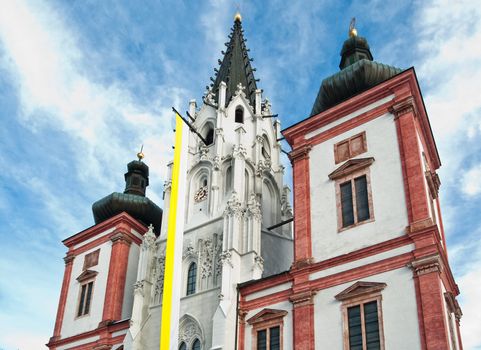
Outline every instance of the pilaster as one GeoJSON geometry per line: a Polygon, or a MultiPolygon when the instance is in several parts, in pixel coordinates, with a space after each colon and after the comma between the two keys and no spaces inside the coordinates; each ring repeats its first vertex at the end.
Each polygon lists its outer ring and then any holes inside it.
{"type": "Polygon", "coordinates": [[[313,299],[315,295],[314,291],[309,290],[302,292],[294,293],[289,299],[293,305],[293,349],[314,350],[314,306],[313,299]]]}
{"type": "Polygon", "coordinates": [[[295,234],[294,249],[294,265],[309,263],[312,259],[311,232],[310,199],[309,154],[311,149],[311,145],[303,145],[290,152],[289,157],[293,167],[294,201],[295,214],[294,221],[294,230],[295,234]]]}
{"type": "Polygon", "coordinates": [[[418,306],[418,311],[420,331],[421,337],[424,337],[423,342],[426,349],[449,350],[448,331],[445,316],[445,310],[441,283],[442,283],[440,275],[443,268],[442,261],[439,255],[434,255],[414,260],[409,264],[412,269],[417,286],[416,290],[418,306]]]}
{"type": "Polygon", "coordinates": [[[418,226],[424,221],[429,218],[429,208],[423,170],[418,132],[417,133],[416,126],[417,108],[413,97],[409,97],[390,107],[390,112],[394,114],[402,163],[409,221],[411,227],[418,226]]]}
{"type": "Polygon", "coordinates": [[[120,229],[118,227],[111,239],[112,245],[109,267],[109,273],[107,281],[107,286],[105,296],[104,307],[102,319],[100,325],[108,324],[109,322],[121,319],[123,299],[129,253],[131,242],[125,232],[125,228],[120,229]]]}
{"type": "Polygon", "coordinates": [[[66,305],[66,301],[72,272],[73,262],[75,257],[72,253],[68,253],[64,258],[65,266],[64,276],[61,289],[56,319],[53,336],[51,337],[50,342],[60,339],[61,334],[61,330],[65,309],[66,305]]]}

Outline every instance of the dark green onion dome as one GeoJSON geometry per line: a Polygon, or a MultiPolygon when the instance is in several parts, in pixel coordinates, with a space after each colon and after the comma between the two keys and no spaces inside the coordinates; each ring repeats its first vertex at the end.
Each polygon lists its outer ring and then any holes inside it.
{"type": "Polygon", "coordinates": [[[149,184],[149,169],[147,165],[140,160],[134,160],[127,165],[128,171],[125,175],[126,186],[123,194],[115,192],[105,197],[94,203],[92,207],[95,223],[97,224],[106,220],[125,211],[130,215],[141,222],[146,226],[152,224],[157,235],[160,233],[162,214],[162,209],[145,196],[146,188],[149,184]]]}
{"type": "Polygon", "coordinates": [[[323,80],[310,115],[318,114],[354,96],[369,89],[401,72],[401,69],[373,61],[373,57],[366,39],[352,34],[344,43],[341,52],[341,61],[339,66],[341,71],[323,80]]]}

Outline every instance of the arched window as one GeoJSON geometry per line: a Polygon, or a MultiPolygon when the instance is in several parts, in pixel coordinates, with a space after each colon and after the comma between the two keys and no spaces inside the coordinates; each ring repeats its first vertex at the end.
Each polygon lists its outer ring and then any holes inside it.
{"type": "Polygon", "coordinates": [[[270,153],[271,155],[269,142],[266,136],[264,134],[263,138],[261,151],[262,155],[265,159],[270,159],[270,153]]]}
{"type": "Polygon", "coordinates": [[[211,123],[207,123],[204,127],[202,133],[203,137],[205,138],[206,144],[205,146],[209,146],[209,145],[213,144],[214,138],[214,129],[211,123]]]}
{"type": "Polygon", "coordinates": [[[192,262],[189,267],[188,271],[187,282],[187,290],[186,295],[190,295],[195,293],[196,291],[196,282],[197,266],[195,262],[192,262]]]}
{"type": "Polygon", "coordinates": [[[208,146],[212,144],[213,143],[214,135],[214,130],[211,128],[210,128],[207,133],[206,138],[205,136],[207,144],[206,146],[208,146]]]}
{"type": "Polygon", "coordinates": [[[227,194],[231,191],[232,187],[232,167],[230,166],[226,169],[225,178],[225,194],[227,194]]]}
{"type": "Polygon", "coordinates": [[[242,107],[240,106],[238,106],[235,111],[235,122],[238,123],[244,123],[244,111],[242,107]]]}
{"type": "Polygon", "coordinates": [[[179,347],[179,350],[187,350],[187,346],[186,346],[185,342],[182,342],[179,347]]]}
{"type": "Polygon", "coordinates": [[[193,344],[192,346],[192,350],[200,350],[201,348],[199,339],[196,339],[193,344]]]}

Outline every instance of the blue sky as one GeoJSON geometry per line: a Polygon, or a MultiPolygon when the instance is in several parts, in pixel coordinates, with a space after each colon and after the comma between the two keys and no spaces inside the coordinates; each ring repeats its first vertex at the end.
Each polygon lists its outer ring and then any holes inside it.
{"type": "MultiPolygon", "coordinates": [[[[186,111],[189,98],[200,100],[226,41],[236,7],[233,1],[94,1],[0,1],[0,198],[0,349],[40,350],[52,334],[64,265],[62,259],[66,251],[61,240],[93,224],[91,204],[108,193],[123,190],[123,173],[142,143],[151,171],[151,185],[147,194],[160,205],[166,164],[171,157],[171,105],[186,111]]],[[[415,66],[443,164],[441,171],[441,201],[451,264],[462,293],[460,299],[464,314],[461,324],[466,349],[481,349],[481,304],[479,300],[481,288],[481,230],[478,224],[481,201],[481,100],[479,93],[481,86],[481,10],[474,1],[427,0],[410,2],[373,0],[349,3],[345,1],[240,1],[244,30],[259,83],[285,127],[308,115],[322,79],[338,70],[339,54],[351,17],[356,16],[359,34],[367,37],[375,60],[403,68],[415,66]]]]}

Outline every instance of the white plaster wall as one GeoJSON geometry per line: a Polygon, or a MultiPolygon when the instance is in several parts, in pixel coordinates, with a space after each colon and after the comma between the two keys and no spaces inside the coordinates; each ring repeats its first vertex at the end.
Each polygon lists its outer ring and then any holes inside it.
{"type": "Polygon", "coordinates": [[[317,261],[330,258],[397,237],[402,236],[408,223],[401,163],[397,135],[393,115],[388,113],[315,146],[310,153],[311,219],[313,250],[313,256],[317,261]],[[355,158],[375,157],[375,161],[370,167],[371,186],[375,221],[338,232],[335,186],[335,182],[329,179],[328,175],[343,164],[335,164],[334,155],[334,144],[363,131],[366,132],[367,147],[368,151],[355,158]]]}
{"type": "MultiPolygon", "coordinates": [[[[412,350],[421,349],[420,344],[419,328],[414,283],[411,270],[406,267],[365,278],[362,281],[387,283],[387,287],[382,292],[382,308],[385,349],[407,349],[412,350]]],[[[315,312],[314,316],[315,328],[315,349],[343,349],[343,329],[341,303],[333,297],[356,282],[352,281],[335,287],[319,291],[314,298],[314,304],[315,312]]]]}
{"type": "Polygon", "coordinates": [[[133,242],[130,247],[128,261],[125,286],[124,289],[124,297],[122,307],[122,314],[121,318],[124,319],[130,318],[132,314],[134,284],[136,281],[138,264],[139,260],[140,248],[133,242]]]}
{"type": "Polygon", "coordinates": [[[312,273],[309,277],[310,280],[314,280],[334,274],[349,270],[392,257],[396,256],[413,251],[416,245],[412,244],[409,244],[404,246],[389,250],[375,255],[360,259],[347,263],[336,266],[312,273]]]}
{"type": "Polygon", "coordinates": [[[62,338],[64,338],[92,330],[97,328],[102,318],[103,308],[108,275],[111,250],[111,241],[109,241],[75,257],[72,268],[72,273],[69,285],[68,293],[66,301],[66,305],[61,332],[62,338]],[[82,272],[85,255],[100,248],[98,265],[90,268],[90,270],[99,272],[95,279],[89,315],[76,318],[79,299],[80,288],[80,284],[76,279],[82,272]]]}
{"type": "MultiPolygon", "coordinates": [[[[288,312],[286,316],[283,319],[284,323],[283,328],[283,349],[287,350],[294,349],[293,342],[293,324],[292,305],[289,301],[286,301],[271,305],[264,307],[266,308],[280,310],[284,310],[288,312]]],[[[245,349],[253,349],[254,344],[252,342],[252,331],[253,327],[246,323],[245,334],[245,349]]],[[[246,320],[252,317],[265,308],[259,308],[249,311],[246,316],[246,320]]],[[[326,347],[325,349],[330,349],[332,348],[326,347]]]]}

